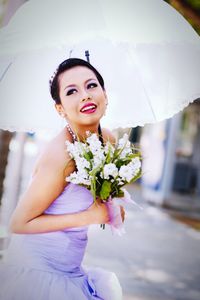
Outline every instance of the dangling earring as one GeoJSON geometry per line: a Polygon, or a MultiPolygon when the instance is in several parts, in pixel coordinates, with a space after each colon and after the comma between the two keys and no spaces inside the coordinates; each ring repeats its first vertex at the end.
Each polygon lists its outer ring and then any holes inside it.
{"type": "Polygon", "coordinates": [[[65,118],[63,117],[67,116],[62,112],[60,113],[61,117],[65,118]]]}
{"type": "Polygon", "coordinates": [[[106,108],[104,113],[104,117],[106,115],[106,111],[108,103],[108,101],[106,104],[106,108]]]}

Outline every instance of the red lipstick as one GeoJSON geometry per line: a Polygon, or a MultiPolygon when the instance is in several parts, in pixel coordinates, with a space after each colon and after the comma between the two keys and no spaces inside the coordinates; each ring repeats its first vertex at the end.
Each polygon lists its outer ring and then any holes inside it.
{"type": "Polygon", "coordinates": [[[89,103],[85,104],[81,109],[80,112],[87,114],[88,114],[92,113],[96,111],[97,105],[93,103],[89,103]]]}

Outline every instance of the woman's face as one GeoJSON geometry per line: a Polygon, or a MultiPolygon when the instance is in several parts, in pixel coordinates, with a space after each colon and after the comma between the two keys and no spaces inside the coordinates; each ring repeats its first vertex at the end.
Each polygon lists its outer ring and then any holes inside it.
{"type": "Polygon", "coordinates": [[[67,119],[71,124],[80,125],[93,125],[98,124],[106,109],[107,99],[105,91],[102,88],[94,72],[88,68],[83,66],[76,66],[66,71],[59,75],[59,91],[61,102],[61,104],[56,104],[56,108],[59,112],[61,111],[65,114],[67,119]]]}

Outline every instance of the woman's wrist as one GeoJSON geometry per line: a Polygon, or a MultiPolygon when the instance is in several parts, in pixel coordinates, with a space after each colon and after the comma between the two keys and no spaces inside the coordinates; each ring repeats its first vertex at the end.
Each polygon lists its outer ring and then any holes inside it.
{"type": "Polygon", "coordinates": [[[92,224],[92,222],[90,220],[90,215],[89,211],[85,211],[87,210],[83,211],[79,213],[78,214],[78,222],[80,225],[81,226],[87,226],[92,224]]]}

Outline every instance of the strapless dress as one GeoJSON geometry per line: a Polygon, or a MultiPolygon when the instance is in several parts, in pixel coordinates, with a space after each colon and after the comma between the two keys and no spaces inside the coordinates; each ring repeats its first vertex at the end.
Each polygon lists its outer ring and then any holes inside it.
{"type": "MultiPolygon", "coordinates": [[[[70,228],[58,231],[38,234],[12,234],[9,246],[3,260],[0,264],[0,299],[3,300],[96,300],[122,300],[122,290],[115,273],[99,268],[86,268],[82,266],[82,262],[84,255],[88,237],[88,226],[70,228]]],[[[87,209],[93,202],[93,198],[89,190],[84,187],[71,183],[69,183],[62,192],[44,212],[46,214],[63,214],[80,212],[87,209]]]]}

